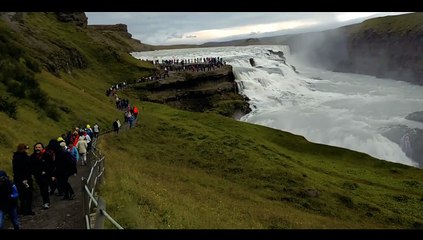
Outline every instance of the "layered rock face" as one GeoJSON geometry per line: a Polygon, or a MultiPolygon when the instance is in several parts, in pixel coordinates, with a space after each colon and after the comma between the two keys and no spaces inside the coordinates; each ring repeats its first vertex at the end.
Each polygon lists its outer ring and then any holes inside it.
{"type": "Polygon", "coordinates": [[[125,37],[130,38],[133,36],[128,32],[127,25],[125,24],[116,24],[114,25],[89,25],[88,27],[91,29],[102,31],[110,31],[117,32],[124,35],[125,37]]]}
{"type": "Polygon", "coordinates": [[[144,85],[135,88],[140,91],[140,98],[144,101],[148,101],[167,104],[181,109],[201,112],[214,111],[226,116],[237,118],[250,112],[251,110],[248,103],[248,99],[240,95],[231,66],[227,65],[226,66],[207,72],[176,72],[171,74],[168,78],[158,81],[148,82],[144,85]]]}

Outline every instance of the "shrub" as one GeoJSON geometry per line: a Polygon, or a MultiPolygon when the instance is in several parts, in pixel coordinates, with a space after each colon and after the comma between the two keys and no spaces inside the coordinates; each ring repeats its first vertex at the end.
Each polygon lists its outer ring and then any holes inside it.
{"type": "Polygon", "coordinates": [[[60,120],[60,113],[56,106],[54,105],[49,104],[45,107],[45,111],[48,117],[52,119],[57,122],[60,120]]]}
{"type": "Polygon", "coordinates": [[[29,98],[35,102],[38,106],[42,108],[48,104],[48,100],[49,100],[46,93],[41,90],[42,89],[37,88],[35,89],[31,89],[28,94],[29,98]]]}
{"type": "Polygon", "coordinates": [[[353,208],[354,206],[353,200],[350,197],[339,194],[335,194],[335,195],[338,199],[340,203],[341,203],[345,206],[349,208],[353,208]]]}
{"type": "Polygon", "coordinates": [[[17,117],[17,107],[16,102],[12,102],[6,97],[0,97],[0,110],[1,112],[5,112],[8,116],[14,119],[18,118],[17,117]]]}
{"type": "Polygon", "coordinates": [[[41,72],[41,68],[39,63],[35,60],[29,57],[26,57],[26,66],[31,70],[36,73],[37,73],[41,72]]]}
{"type": "Polygon", "coordinates": [[[21,99],[25,98],[26,94],[25,93],[25,87],[23,85],[16,81],[12,80],[13,81],[9,81],[7,85],[7,91],[13,95],[14,96],[21,99]]]}

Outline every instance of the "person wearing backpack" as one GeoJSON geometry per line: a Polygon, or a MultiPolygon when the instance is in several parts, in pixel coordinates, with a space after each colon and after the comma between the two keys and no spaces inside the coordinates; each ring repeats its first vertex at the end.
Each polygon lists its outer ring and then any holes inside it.
{"type": "Polygon", "coordinates": [[[20,207],[20,212],[24,215],[35,215],[35,213],[32,209],[32,201],[33,181],[31,172],[30,167],[30,160],[27,152],[29,148],[29,146],[25,144],[19,144],[16,151],[13,155],[12,163],[13,171],[13,178],[19,193],[20,207]]]}
{"type": "Polygon", "coordinates": [[[5,171],[0,170],[0,229],[4,228],[5,215],[8,214],[11,221],[15,230],[20,229],[20,225],[17,212],[17,203],[18,193],[16,185],[10,180],[5,171]]]}
{"type": "Polygon", "coordinates": [[[63,191],[64,196],[61,200],[73,200],[75,196],[73,189],[68,181],[69,177],[76,173],[76,159],[73,158],[72,154],[63,149],[58,145],[55,144],[55,168],[52,175],[54,179],[57,179],[58,187],[60,189],[63,191]]]}

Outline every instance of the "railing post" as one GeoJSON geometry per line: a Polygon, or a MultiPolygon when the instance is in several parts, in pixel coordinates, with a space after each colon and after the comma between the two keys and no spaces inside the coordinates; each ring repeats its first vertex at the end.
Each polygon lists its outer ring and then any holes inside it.
{"type": "Polygon", "coordinates": [[[96,169],[97,167],[96,172],[97,170],[96,176],[97,174],[97,182],[96,186],[99,186],[100,182],[100,178],[99,178],[101,171],[101,160],[100,162],[97,166],[96,169]]]}
{"type": "Polygon", "coordinates": [[[85,223],[85,216],[88,215],[89,215],[89,210],[88,203],[89,199],[88,198],[88,194],[86,193],[85,186],[87,184],[87,180],[83,177],[81,179],[82,200],[83,208],[83,219],[85,223]]]}
{"type": "Polygon", "coordinates": [[[105,216],[102,212],[102,210],[106,211],[106,205],[105,201],[101,198],[99,198],[98,201],[98,206],[96,211],[96,215],[95,220],[96,218],[94,229],[103,229],[104,227],[104,222],[105,216]]]}
{"type": "Polygon", "coordinates": [[[104,165],[104,163],[105,157],[102,157],[102,160],[99,165],[99,173],[101,173],[102,171],[102,173],[99,179],[98,178],[99,184],[103,184],[103,181],[105,172],[103,171],[104,165]]]}
{"type": "Polygon", "coordinates": [[[93,171],[93,174],[91,178],[89,183],[88,184],[90,191],[94,188],[95,184],[96,173],[97,172],[93,171]]]}

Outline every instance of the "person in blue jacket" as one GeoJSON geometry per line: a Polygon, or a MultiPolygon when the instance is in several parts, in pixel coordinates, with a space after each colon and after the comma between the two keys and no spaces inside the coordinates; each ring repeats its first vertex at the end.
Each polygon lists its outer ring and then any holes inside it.
{"type": "Polygon", "coordinates": [[[17,203],[18,193],[16,185],[10,180],[5,171],[0,170],[0,229],[4,228],[5,215],[8,214],[15,230],[17,230],[20,228],[17,211],[17,203]]]}

